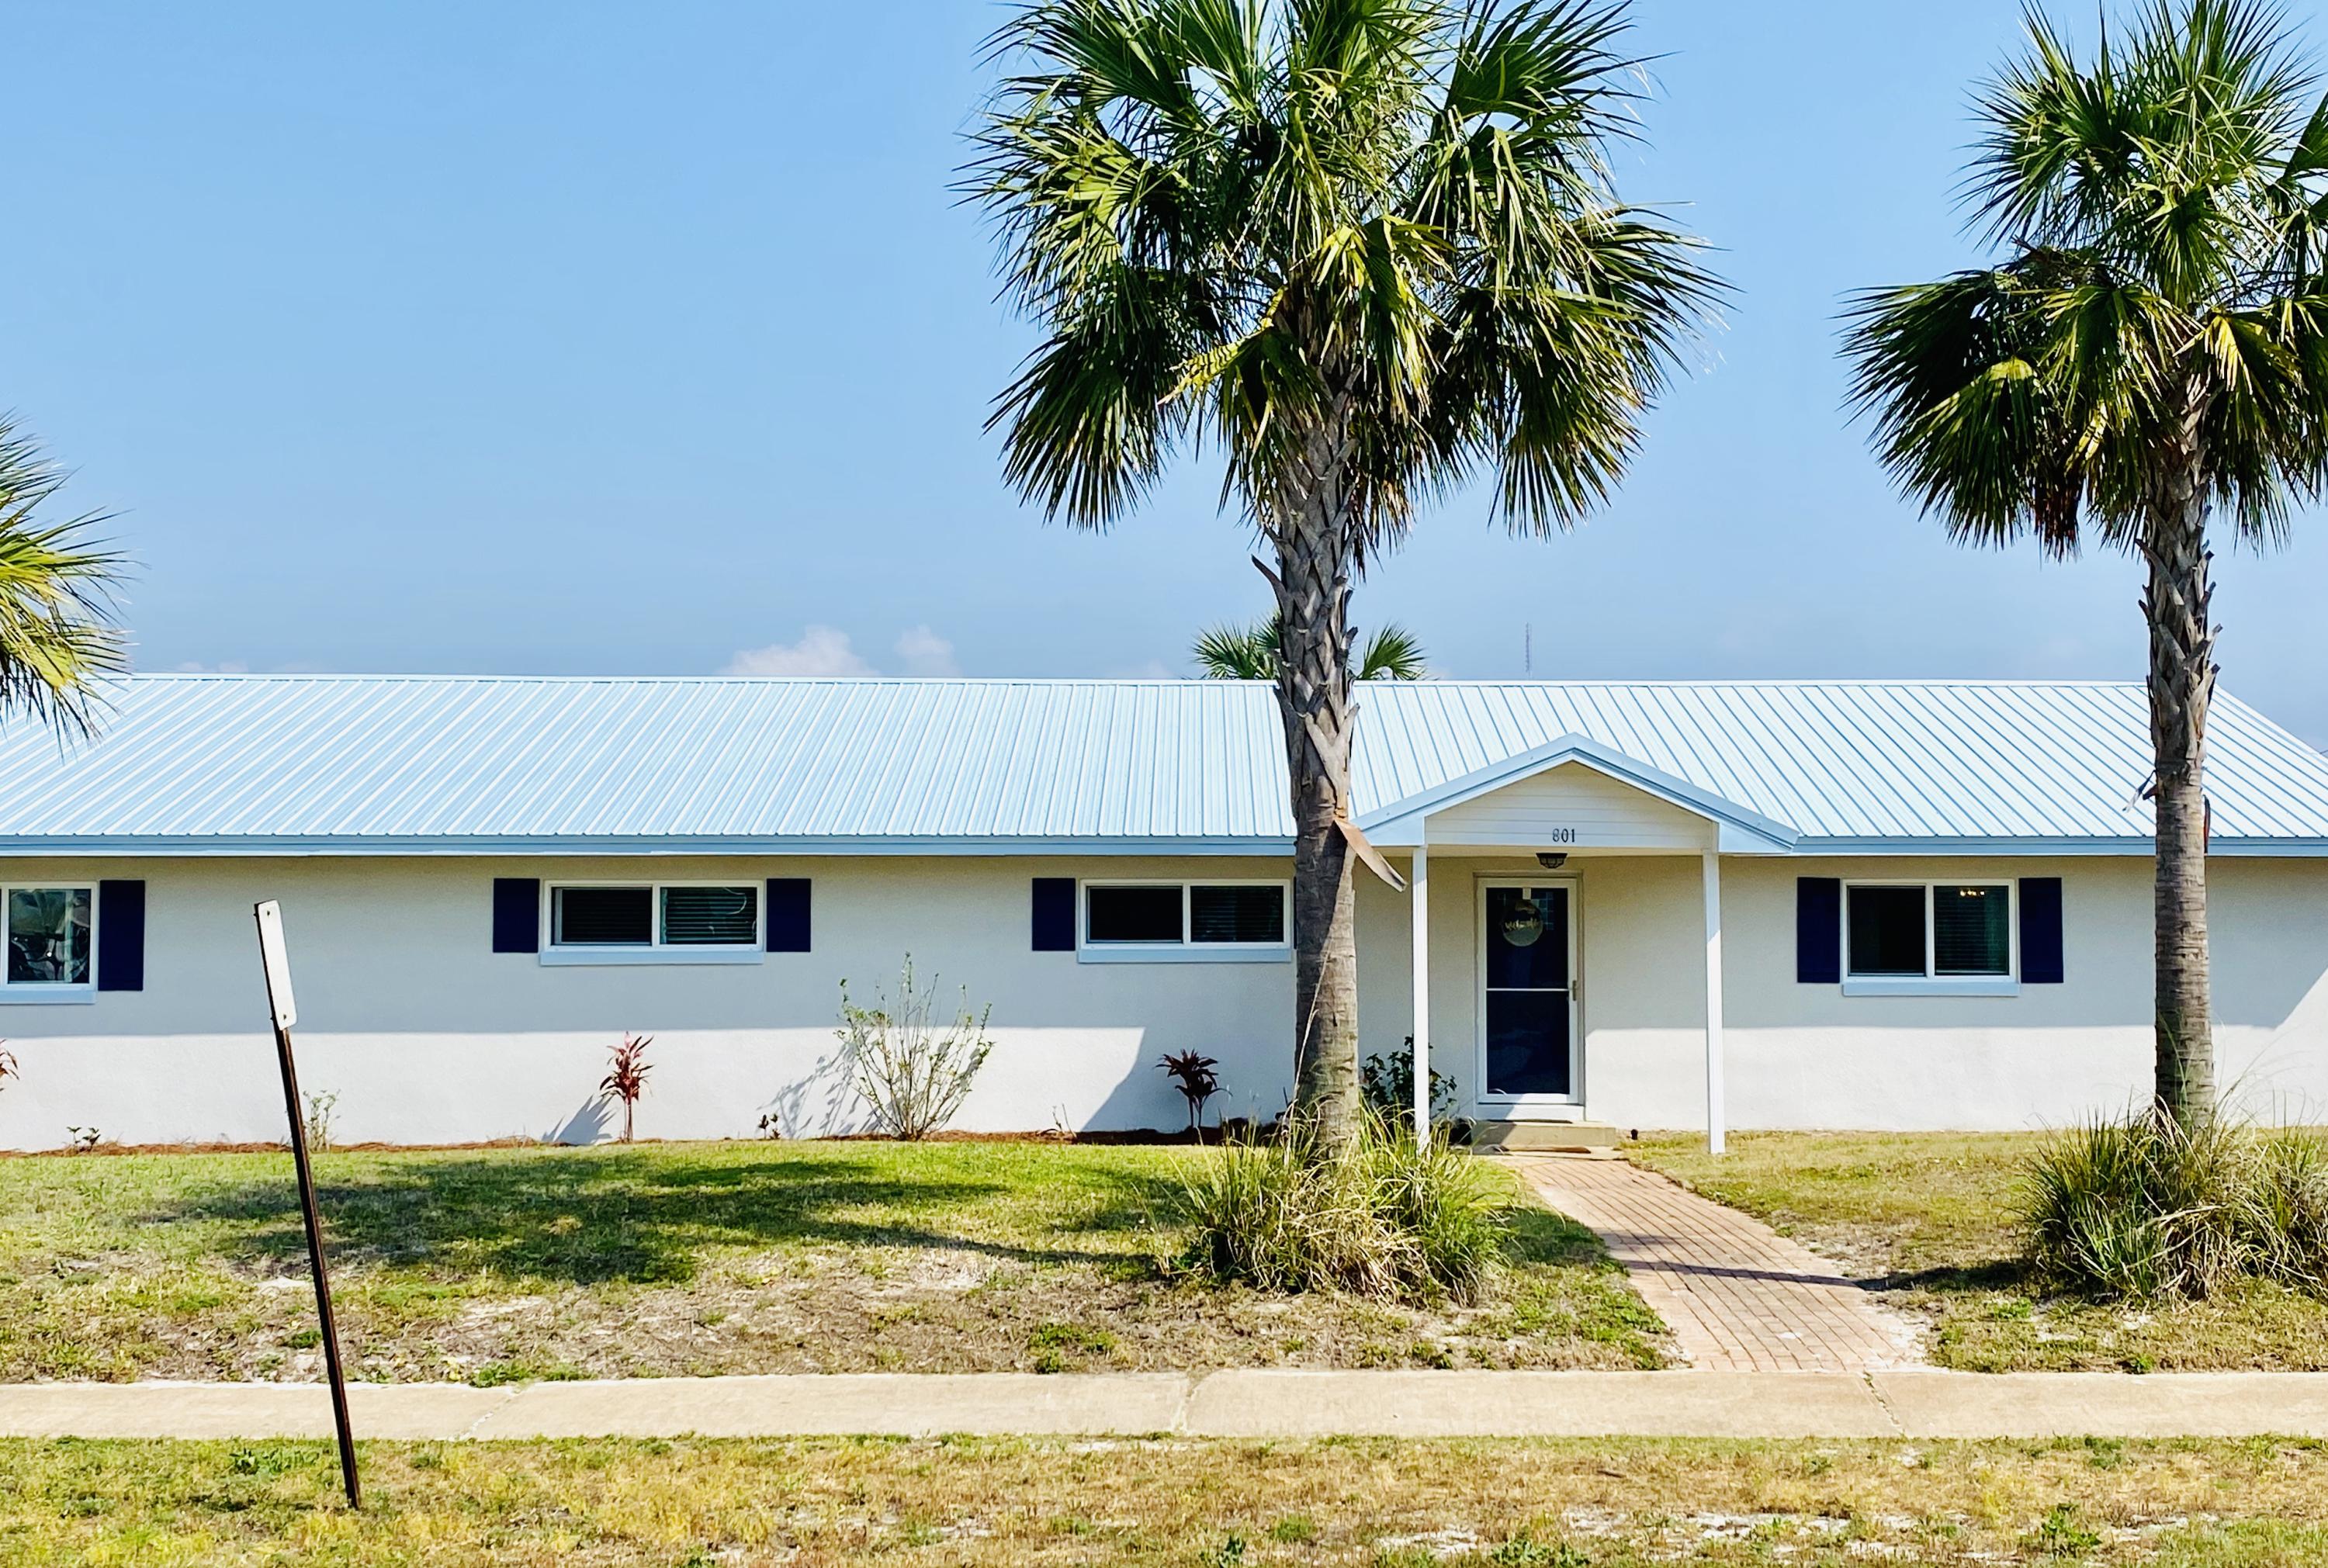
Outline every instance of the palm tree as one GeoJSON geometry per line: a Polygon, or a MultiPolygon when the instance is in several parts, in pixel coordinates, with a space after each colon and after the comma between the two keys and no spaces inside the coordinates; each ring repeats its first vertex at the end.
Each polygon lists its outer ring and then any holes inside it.
{"type": "Polygon", "coordinates": [[[63,473],[42,458],[35,443],[0,415],[0,719],[22,712],[64,730],[86,733],[92,723],[92,687],[98,679],[127,668],[119,635],[108,622],[108,590],[121,566],[117,554],[95,546],[87,536],[103,519],[95,513],[52,522],[35,515],[62,484],[63,473]]]}
{"type": "MultiPolygon", "coordinates": [[[[1278,651],[1281,642],[1280,616],[1273,614],[1246,626],[1225,624],[1206,629],[1191,645],[1191,653],[1205,679],[1275,681],[1278,676],[1278,651]]],[[[1427,662],[1419,638],[1395,624],[1384,625],[1362,646],[1354,677],[1358,681],[1377,680],[1420,681],[1427,675],[1427,662]]]]}
{"type": "Polygon", "coordinates": [[[999,221],[1009,290],[1044,334],[995,407],[1010,482],[1055,517],[1102,530],[1134,509],[1179,453],[1204,441],[1224,459],[1223,498],[1255,532],[1284,629],[1276,676],[1294,821],[1296,1110],[1327,1149],[1345,1141],[1358,1117],[1351,827],[1347,814],[1354,711],[1348,600],[1358,576],[1404,535],[1417,506],[1487,471],[1499,512],[1514,530],[1544,536],[1571,526],[1607,494],[1638,444],[1640,416],[1674,373],[1676,352],[1719,290],[1688,237],[1614,195],[1606,153],[1633,130],[1634,63],[1620,52],[1625,0],[1034,0],[994,36],[995,57],[1013,65],[981,129],[963,187],[999,221]]]}
{"type": "Polygon", "coordinates": [[[1979,98],[1980,136],[1967,190],[1974,222],[2001,258],[1989,268],[1856,297],[1846,333],[1856,406],[1873,418],[1880,457],[1901,486],[1962,542],[2002,545],[2028,536],[2054,556],[2072,554],[2088,536],[2131,551],[2145,565],[2155,847],[2155,1094],[2161,1112],[2188,1124],[2215,1106],[2206,925],[2204,727],[2216,675],[2208,525],[2218,512],[2235,536],[2262,546],[2284,538],[2291,500],[2319,494],[2328,450],[2328,116],[2273,9],[2248,0],[2153,0],[2083,64],[2042,14],[2028,14],[2029,48],[1979,98]]]}

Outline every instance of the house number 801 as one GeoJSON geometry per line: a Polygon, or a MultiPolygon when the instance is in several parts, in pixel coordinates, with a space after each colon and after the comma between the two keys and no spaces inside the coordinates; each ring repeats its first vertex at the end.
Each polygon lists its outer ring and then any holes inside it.
{"type": "Polygon", "coordinates": [[[1573,844],[1577,842],[1578,830],[1572,827],[1550,829],[1546,834],[1547,841],[1558,844],[1573,844]]]}

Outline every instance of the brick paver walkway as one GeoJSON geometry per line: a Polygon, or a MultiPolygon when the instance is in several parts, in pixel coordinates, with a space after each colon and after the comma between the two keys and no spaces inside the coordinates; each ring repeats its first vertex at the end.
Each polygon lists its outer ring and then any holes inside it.
{"type": "Polygon", "coordinates": [[[1864,1372],[1911,1366],[1920,1361],[1915,1329],[1824,1260],[1746,1215],[1692,1193],[1668,1178],[1620,1160],[1528,1155],[1514,1160],[1546,1204],[1594,1230],[1623,1265],[1646,1302],[1663,1318],[1692,1366],[1707,1370],[1864,1372]]]}

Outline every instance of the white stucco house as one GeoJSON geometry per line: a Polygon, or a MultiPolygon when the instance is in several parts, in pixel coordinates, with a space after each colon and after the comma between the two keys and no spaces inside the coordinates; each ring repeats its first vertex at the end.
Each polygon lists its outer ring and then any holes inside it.
{"type": "MultiPolygon", "coordinates": [[[[765,1115],[790,1136],[855,1124],[834,1061],[838,993],[892,979],[905,955],[991,1010],[997,1047],[960,1124],[984,1130],[1176,1127],[1185,1113],[1157,1058],[1192,1047],[1221,1060],[1224,1113],[1273,1114],[1290,1087],[1289,819],[1274,696],[1262,684],[1169,681],[194,676],[127,680],[99,740],[64,745],[26,727],[0,735],[0,890],[8,925],[0,1031],[21,1072],[0,1091],[0,1146],[54,1146],[77,1124],[124,1141],[270,1139],[282,1131],[251,906],[280,901],[297,979],[304,1084],[335,1094],[341,1139],[424,1142],[602,1135],[594,1088],[624,1030],[653,1036],[643,1136],[752,1136],[765,1115]]],[[[1474,1117],[1660,1127],[2020,1128],[2123,1105],[2149,1084],[2151,915],[2146,719],[2140,687],[2109,682],[1425,682],[1362,690],[1356,820],[1411,890],[1358,873],[1362,1048],[1393,1054],[1417,1033],[1474,1117]]],[[[2226,695],[2211,727],[2212,927],[2221,1076],[2250,1105],[2293,1116],[2328,1112],[2328,758],[2226,695]]]]}

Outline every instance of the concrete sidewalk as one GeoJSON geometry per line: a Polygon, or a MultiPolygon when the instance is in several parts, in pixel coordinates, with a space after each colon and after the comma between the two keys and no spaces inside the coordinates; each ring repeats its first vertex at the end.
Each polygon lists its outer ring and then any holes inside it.
{"type": "MultiPolygon", "coordinates": [[[[1373,1371],[1231,1370],[1202,1375],[816,1375],[539,1384],[491,1390],[455,1385],[359,1385],[349,1391],[360,1438],[443,1440],[615,1436],[775,1436],[839,1434],[1167,1434],[1221,1438],[1535,1436],[2028,1438],[2328,1435],[2328,1374],[1969,1374],[1921,1370],[1866,1373],[1373,1371]]],[[[0,1436],[115,1438],[327,1437],[331,1431],[327,1394],[320,1385],[141,1383],[0,1385],[0,1436]]]]}

